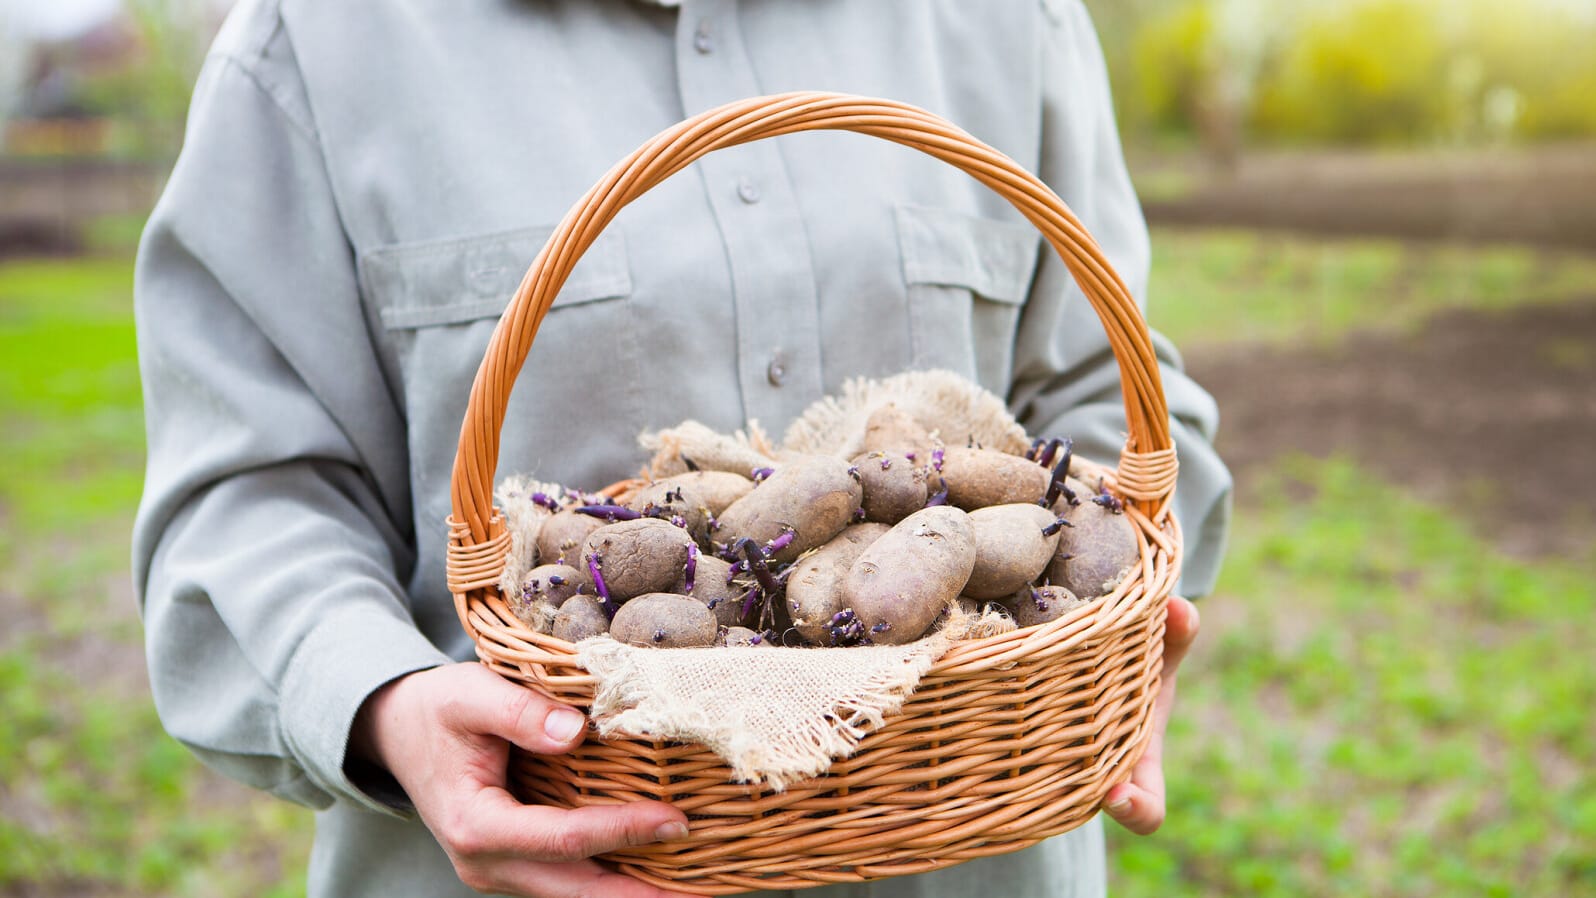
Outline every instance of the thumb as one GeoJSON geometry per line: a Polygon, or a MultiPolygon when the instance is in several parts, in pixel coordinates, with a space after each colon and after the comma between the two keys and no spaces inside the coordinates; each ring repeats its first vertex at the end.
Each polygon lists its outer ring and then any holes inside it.
{"type": "Polygon", "coordinates": [[[442,705],[440,716],[443,724],[463,732],[495,736],[506,740],[527,751],[540,754],[561,754],[580,743],[586,731],[586,717],[581,711],[551,700],[529,689],[513,683],[479,665],[462,665],[462,675],[442,705]]]}

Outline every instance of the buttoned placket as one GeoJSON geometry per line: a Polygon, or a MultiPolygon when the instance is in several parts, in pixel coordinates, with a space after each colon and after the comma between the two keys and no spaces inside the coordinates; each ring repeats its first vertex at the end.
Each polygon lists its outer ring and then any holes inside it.
{"type": "MultiPolygon", "coordinates": [[[[790,177],[775,141],[764,140],[711,153],[694,165],[705,187],[725,249],[735,310],[739,381],[744,417],[772,423],[791,420],[823,395],[818,297],[810,246],[790,177]]],[[[740,8],[736,0],[686,0],[680,8],[676,44],[678,86],[684,110],[689,116],[728,102],[765,93],[759,86],[739,23],[740,8]]]]}

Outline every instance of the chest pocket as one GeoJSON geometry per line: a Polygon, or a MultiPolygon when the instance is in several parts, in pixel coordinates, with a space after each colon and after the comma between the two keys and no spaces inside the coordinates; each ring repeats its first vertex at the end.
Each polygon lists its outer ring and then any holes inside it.
{"type": "MultiPolygon", "coordinates": [[[[539,227],[450,240],[382,248],[363,255],[360,271],[391,376],[397,376],[407,417],[412,482],[418,527],[439,523],[449,506],[448,481],[470,387],[497,321],[552,228],[539,227]]],[[[621,447],[582,447],[580,438],[593,436],[592,428],[555,426],[556,422],[587,422],[596,410],[623,417],[635,415],[635,362],[627,353],[607,352],[605,347],[630,346],[633,285],[622,235],[613,229],[600,235],[572,272],[543,321],[514,388],[503,431],[500,474],[535,471],[548,476],[579,473],[577,465],[604,462],[603,452],[631,450],[629,440],[621,447]]]]}
{"type": "Polygon", "coordinates": [[[910,332],[914,367],[945,367],[973,377],[999,395],[1007,395],[1016,329],[1036,266],[1040,235],[1031,225],[977,217],[958,210],[904,204],[896,207],[896,221],[909,304],[910,332]]]}

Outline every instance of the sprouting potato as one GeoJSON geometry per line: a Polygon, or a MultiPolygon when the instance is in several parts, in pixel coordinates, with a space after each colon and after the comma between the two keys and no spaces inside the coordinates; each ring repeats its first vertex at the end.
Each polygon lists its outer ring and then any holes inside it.
{"type": "Polygon", "coordinates": [[[564,602],[554,617],[552,633],[555,637],[573,643],[585,638],[604,634],[609,631],[610,622],[601,601],[595,596],[577,595],[564,602]]]}
{"type": "Polygon", "coordinates": [[[854,561],[872,543],[890,530],[890,526],[880,523],[864,523],[847,527],[834,538],[816,550],[800,558],[795,564],[787,580],[785,597],[792,624],[806,643],[819,646],[833,645],[830,633],[833,617],[842,610],[841,583],[854,561]]]}
{"type": "Polygon", "coordinates": [[[591,570],[596,567],[599,573],[594,579],[594,589],[618,602],[643,594],[668,590],[684,571],[691,546],[696,552],[696,544],[686,530],[659,519],[643,517],[605,525],[591,532],[583,543],[581,557],[591,570]]]}
{"type": "Polygon", "coordinates": [[[920,638],[946,606],[960,595],[973,570],[976,554],[974,533],[967,514],[950,506],[935,506],[913,513],[868,546],[853,563],[843,581],[843,613],[851,613],[872,643],[901,644],[920,638]]]}
{"type": "Polygon", "coordinates": [[[730,579],[731,564],[720,558],[709,555],[699,555],[696,560],[692,582],[688,583],[685,574],[672,585],[669,591],[693,597],[712,610],[719,624],[724,627],[742,626],[751,622],[752,614],[746,619],[742,613],[744,595],[749,585],[742,577],[734,581],[730,579]]]}
{"type": "Polygon", "coordinates": [[[571,507],[555,513],[544,520],[539,529],[536,541],[536,557],[541,564],[563,563],[575,567],[581,567],[584,561],[579,557],[581,544],[591,532],[606,524],[603,519],[575,511],[571,507]]]}
{"type": "Polygon", "coordinates": [[[1071,523],[1060,532],[1056,553],[1045,574],[1047,582],[1065,587],[1084,600],[1110,593],[1124,577],[1129,568],[1140,563],[1140,545],[1135,526],[1115,501],[1095,501],[1084,493],[1072,507],[1060,499],[1054,508],[1071,523]]]}
{"type": "Polygon", "coordinates": [[[948,503],[968,511],[988,506],[1019,503],[1038,503],[1046,496],[1051,479],[1049,470],[1028,459],[994,450],[973,448],[948,448],[942,453],[940,473],[931,475],[933,482],[945,481],[948,503]]]}
{"type": "Polygon", "coordinates": [[[734,647],[769,647],[775,644],[756,631],[741,626],[723,627],[717,640],[716,645],[734,647]]]}
{"type": "Polygon", "coordinates": [[[718,516],[733,503],[753,490],[755,484],[748,477],[729,472],[704,470],[687,472],[658,480],[652,485],[670,488],[682,487],[689,490],[708,511],[710,516],[718,516]]]}
{"type": "Polygon", "coordinates": [[[1033,588],[1027,586],[1001,601],[1001,605],[1014,619],[1018,626],[1027,627],[1049,622],[1058,619],[1086,602],[1065,587],[1054,584],[1033,588]]]}
{"type": "Polygon", "coordinates": [[[645,515],[658,518],[683,527],[690,533],[696,542],[703,543],[707,540],[711,513],[705,502],[692,487],[663,481],[654,483],[637,491],[626,503],[626,507],[645,515]]]}
{"type": "Polygon", "coordinates": [[[926,469],[915,466],[908,458],[900,453],[877,450],[859,455],[852,460],[852,468],[859,477],[863,493],[862,506],[867,521],[894,524],[926,505],[927,495],[926,469]]]}
{"type": "Polygon", "coordinates": [[[830,540],[853,520],[862,500],[862,488],[849,472],[850,465],[842,459],[824,456],[809,456],[783,464],[747,495],[733,503],[719,517],[720,528],[716,533],[717,540],[729,544],[746,537],[763,546],[772,546],[771,557],[779,562],[790,562],[806,551],[830,540]]]}
{"type": "Polygon", "coordinates": [[[701,602],[691,597],[669,593],[656,592],[635,597],[620,607],[611,623],[610,633],[616,639],[633,645],[672,648],[709,646],[715,643],[719,629],[713,613],[701,602]]]}
{"type": "Polygon", "coordinates": [[[980,508],[968,514],[975,535],[976,557],[974,568],[964,589],[964,595],[981,600],[993,600],[1008,596],[1037,579],[1053,560],[1062,527],[1051,510],[1034,504],[1015,503],[980,508]]]}

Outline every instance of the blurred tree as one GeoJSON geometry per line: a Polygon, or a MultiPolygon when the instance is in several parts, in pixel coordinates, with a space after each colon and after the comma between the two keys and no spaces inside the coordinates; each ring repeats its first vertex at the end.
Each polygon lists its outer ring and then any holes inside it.
{"type": "Polygon", "coordinates": [[[83,91],[85,104],[96,111],[116,118],[127,126],[126,151],[141,158],[166,159],[174,157],[181,145],[186,114],[192,87],[216,25],[214,4],[204,0],[126,0],[127,17],[143,51],[138,62],[114,73],[98,74],[87,79],[83,91]]]}

